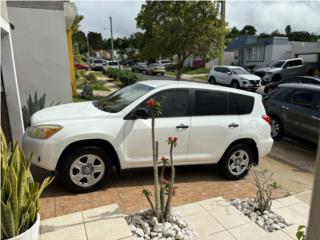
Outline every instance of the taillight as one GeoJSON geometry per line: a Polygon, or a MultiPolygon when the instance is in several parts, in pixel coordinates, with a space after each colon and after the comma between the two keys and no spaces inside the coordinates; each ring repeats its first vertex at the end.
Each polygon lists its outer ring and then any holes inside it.
{"type": "Polygon", "coordinates": [[[267,115],[263,115],[261,116],[263,120],[265,120],[271,127],[272,125],[272,119],[267,115]]]}

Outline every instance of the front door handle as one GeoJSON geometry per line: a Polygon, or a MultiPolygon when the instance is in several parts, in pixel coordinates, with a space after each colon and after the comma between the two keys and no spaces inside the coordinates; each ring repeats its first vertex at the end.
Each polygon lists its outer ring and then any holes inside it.
{"type": "Polygon", "coordinates": [[[290,108],[286,106],[282,105],[281,108],[283,109],[290,110],[290,108]]]}
{"type": "Polygon", "coordinates": [[[235,128],[239,127],[239,124],[233,123],[232,123],[227,126],[230,128],[235,128]]]}
{"type": "Polygon", "coordinates": [[[312,118],[316,120],[320,120],[320,118],[315,116],[312,116],[312,118]]]}
{"type": "Polygon", "coordinates": [[[186,129],[190,127],[187,125],[181,124],[175,127],[178,129],[186,129]]]}

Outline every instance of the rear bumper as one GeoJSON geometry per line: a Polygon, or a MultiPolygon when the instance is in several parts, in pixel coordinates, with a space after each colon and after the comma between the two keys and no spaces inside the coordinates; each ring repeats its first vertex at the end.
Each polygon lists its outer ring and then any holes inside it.
{"type": "Polygon", "coordinates": [[[270,153],[273,145],[273,141],[274,142],[270,135],[270,137],[265,139],[264,139],[260,141],[260,145],[258,150],[259,152],[259,158],[263,157],[270,153]]]}

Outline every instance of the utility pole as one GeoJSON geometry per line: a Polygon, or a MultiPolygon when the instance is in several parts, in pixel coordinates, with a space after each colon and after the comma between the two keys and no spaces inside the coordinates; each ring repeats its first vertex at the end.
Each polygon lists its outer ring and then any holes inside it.
{"type": "Polygon", "coordinates": [[[112,24],[112,17],[111,16],[109,17],[110,21],[110,26],[111,40],[111,59],[113,62],[114,57],[113,44],[113,39],[112,24]]]}
{"type": "Polygon", "coordinates": [[[87,38],[87,56],[88,54],[87,59],[88,57],[87,62],[89,63],[90,54],[89,45],[89,33],[88,31],[87,38]]]}
{"type": "MultiPolygon", "coordinates": [[[[221,27],[225,28],[225,12],[226,4],[225,0],[221,0],[219,1],[220,5],[220,18],[222,26],[221,27]]],[[[221,38],[221,45],[219,53],[219,65],[223,65],[224,63],[224,44],[225,38],[224,33],[221,38]]]]}

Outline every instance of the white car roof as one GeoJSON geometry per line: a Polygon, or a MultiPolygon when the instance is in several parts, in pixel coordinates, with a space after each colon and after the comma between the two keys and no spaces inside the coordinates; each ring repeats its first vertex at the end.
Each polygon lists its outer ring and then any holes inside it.
{"type": "Polygon", "coordinates": [[[240,66],[228,65],[218,65],[213,67],[220,67],[233,68],[244,68],[240,66]]]}
{"type": "Polygon", "coordinates": [[[238,89],[227,87],[215,85],[204,83],[190,81],[166,80],[144,80],[146,81],[142,81],[138,82],[138,83],[147,85],[156,88],[170,89],[171,88],[196,88],[203,89],[214,90],[237,93],[250,96],[255,96],[259,95],[259,94],[238,89]]]}

